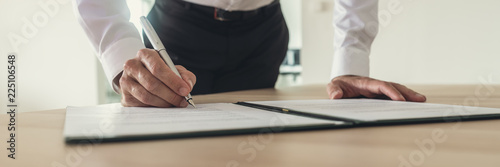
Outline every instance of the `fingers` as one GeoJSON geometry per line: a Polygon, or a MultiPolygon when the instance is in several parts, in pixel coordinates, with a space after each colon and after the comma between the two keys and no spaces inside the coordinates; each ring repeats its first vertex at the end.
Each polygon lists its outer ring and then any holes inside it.
{"type": "Polygon", "coordinates": [[[426,101],[426,97],[425,96],[414,91],[410,89],[403,85],[396,83],[391,83],[395,88],[399,90],[404,97],[409,101],[418,102],[424,102],[426,101]]]}
{"type": "Polygon", "coordinates": [[[327,91],[330,99],[341,99],[343,96],[343,92],[340,86],[337,82],[330,82],[327,87],[327,91]]]}
{"type": "Polygon", "coordinates": [[[370,98],[382,98],[387,97],[393,100],[398,101],[407,101],[423,102],[427,99],[422,95],[402,85],[395,83],[387,82],[374,79],[367,77],[354,76],[350,75],[346,75],[337,77],[330,82],[327,87],[327,91],[329,95],[330,99],[334,99],[356,97],[362,96],[370,98]]]}
{"type": "Polygon", "coordinates": [[[122,92],[122,97],[121,102],[124,107],[150,107],[150,105],[147,105],[141,102],[134,97],[128,92],[122,92]]]}
{"type": "Polygon", "coordinates": [[[159,97],[152,94],[136,81],[131,78],[124,72],[120,80],[120,85],[122,92],[122,104],[125,106],[146,106],[167,107],[171,107],[172,105],[168,103],[159,97]]]}
{"type": "Polygon", "coordinates": [[[372,85],[370,85],[371,88],[377,90],[372,90],[374,93],[379,94],[383,94],[390,98],[391,99],[397,101],[406,101],[405,97],[400,93],[398,89],[396,89],[392,84],[385,82],[376,80],[371,82],[377,82],[372,85]]]}
{"type": "Polygon", "coordinates": [[[189,85],[174,72],[170,69],[155,50],[149,49],[141,49],[137,54],[140,60],[152,75],[156,77],[175,93],[181,96],[187,96],[192,89],[189,85]]]}
{"type": "MultiPolygon", "coordinates": [[[[157,97],[163,100],[162,103],[157,103],[151,106],[164,107],[179,106],[183,106],[182,102],[184,101],[184,98],[174,92],[154,76],[144,67],[140,61],[135,59],[130,59],[132,60],[127,61],[124,67],[124,71],[125,77],[129,77],[134,80],[129,81],[128,85],[141,86],[141,88],[136,88],[140,90],[144,90],[157,97]]],[[[136,94],[130,93],[142,102],[148,104],[140,99],[136,94]]],[[[133,86],[129,88],[134,88],[133,86]]],[[[130,91],[130,89],[127,90],[130,91]]]]}
{"type": "Polygon", "coordinates": [[[125,64],[123,72],[120,77],[119,83],[122,94],[122,101],[123,106],[143,106],[166,107],[171,107],[176,106],[185,107],[189,104],[183,99],[192,89],[196,81],[195,75],[180,65],[176,67],[180,73],[186,79],[182,79],[173,71],[172,71],[160,57],[157,52],[151,49],[141,49],[138,53],[136,58],[128,60],[125,64]]]}
{"type": "Polygon", "coordinates": [[[399,93],[399,91],[390,84],[386,82],[381,81],[366,77],[354,76],[341,76],[332,80],[328,87],[329,94],[331,99],[345,98],[349,98],[363,96],[369,98],[388,97],[392,99],[392,100],[405,101],[404,96],[399,93]]]}
{"type": "Polygon", "coordinates": [[[183,66],[177,65],[176,66],[176,67],[182,78],[190,87],[191,89],[191,91],[196,83],[196,77],[193,73],[189,71],[185,68],[183,66]]]}

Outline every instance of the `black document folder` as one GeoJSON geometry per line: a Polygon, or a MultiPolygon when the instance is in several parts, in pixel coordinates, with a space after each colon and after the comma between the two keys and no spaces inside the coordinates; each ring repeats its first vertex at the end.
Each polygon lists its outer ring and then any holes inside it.
{"type": "Polygon", "coordinates": [[[265,134],[292,131],[343,128],[386,125],[423,123],[432,122],[451,122],[484,119],[495,119],[500,118],[500,109],[479,107],[425,103],[403,102],[385,100],[359,99],[325,100],[258,101],[250,102],[200,104],[198,108],[156,108],[134,107],[123,107],[119,104],[112,104],[83,107],[67,107],[64,135],[67,143],[90,143],[116,141],[143,140],[227,135],[242,134],[265,134]]]}

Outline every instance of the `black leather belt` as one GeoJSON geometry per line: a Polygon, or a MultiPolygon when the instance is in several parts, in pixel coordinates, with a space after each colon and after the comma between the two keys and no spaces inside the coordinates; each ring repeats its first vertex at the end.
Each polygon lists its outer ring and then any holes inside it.
{"type": "Polygon", "coordinates": [[[247,18],[250,18],[260,13],[260,10],[244,11],[227,11],[222,9],[216,8],[214,8],[214,18],[215,20],[224,21],[234,21],[243,20],[247,18]]]}
{"type": "Polygon", "coordinates": [[[268,5],[265,6],[254,10],[248,11],[229,11],[218,8],[204,6],[191,3],[183,1],[186,3],[190,3],[187,6],[187,8],[200,11],[207,14],[211,14],[215,20],[222,21],[235,21],[244,20],[266,12],[266,10],[267,10],[272,7],[279,3],[279,0],[274,0],[273,2],[268,5]]]}

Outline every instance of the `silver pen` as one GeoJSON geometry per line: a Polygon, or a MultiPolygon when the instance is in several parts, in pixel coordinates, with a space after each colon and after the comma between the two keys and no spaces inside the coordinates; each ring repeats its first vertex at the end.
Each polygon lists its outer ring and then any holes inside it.
{"type": "MultiPolygon", "coordinates": [[[[160,56],[165,62],[170,69],[180,77],[182,78],[180,74],[176,68],[173,62],[167,52],[159,37],[154,29],[151,24],[145,16],[141,16],[140,18],[144,31],[154,48],[154,49],[158,51],[160,56]]],[[[192,99],[191,94],[188,94],[185,98],[187,102],[191,105],[196,108],[192,99]]]]}

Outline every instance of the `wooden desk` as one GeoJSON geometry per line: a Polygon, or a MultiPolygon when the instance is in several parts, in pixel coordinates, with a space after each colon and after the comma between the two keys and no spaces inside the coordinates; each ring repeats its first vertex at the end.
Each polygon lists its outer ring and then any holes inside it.
{"type": "MultiPolygon", "coordinates": [[[[237,162],[241,166],[295,166],[299,167],[310,166],[366,166],[397,167],[407,160],[406,166],[498,166],[500,162],[500,120],[473,121],[469,122],[424,124],[412,125],[375,127],[279,133],[265,136],[270,141],[266,144],[259,140],[251,142],[258,135],[244,135],[213,137],[112,143],[89,145],[65,145],[62,133],[65,116],[65,109],[52,110],[19,114],[17,160],[6,159],[6,115],[0,115],[0,133],[2,137],[0,166],[87,166],[91,167],[110,166],[130,167],[145,166],[214,166],[222,167],[230,166],[237,162]],[[432,141],[433,131],[442,131],[446,137],[443,143],[426,144],[424,148],[417,146],[416,141],[432,141]],[[255,151],[255,157],[245,151],[255,151]]],[[[479,85],[451,86],[428,85],[410,87],[427,95],[429,102],[434,103],[474,105],[500,108],[500,86],[483,86],[479,85]]],[[[195,97],[197,103],[222,102],[234,102],[242,100],[277,100],[300,99],[319,99],[328,98],[323,85],[315,85],[275,90],[271,89],[255,90],[198,96],[195,97]]]]}

